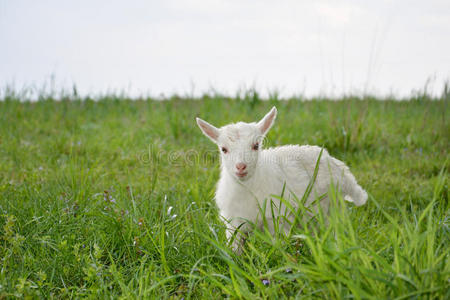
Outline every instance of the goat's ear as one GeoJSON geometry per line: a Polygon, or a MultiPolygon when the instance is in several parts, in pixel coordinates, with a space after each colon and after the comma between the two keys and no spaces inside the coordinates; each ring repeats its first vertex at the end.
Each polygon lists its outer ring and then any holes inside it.
{"type": "Polygon", "coordinates": [[[260,120],[257,124],[258,127],[261,132],[262,135],[265,135],[272,126],[276,117],[277,113],[277,111],[276,107],[273,107],[270,111],[270,112],[265,115],[262,120],[260,120]]]}
{"type": "Polygon", "coordinates": [[[219,134],[219,129],[205,121],[199,118],[196,118],[196,121],[202,132],[215,143],[217,143],[217,141],[219,134]]]}

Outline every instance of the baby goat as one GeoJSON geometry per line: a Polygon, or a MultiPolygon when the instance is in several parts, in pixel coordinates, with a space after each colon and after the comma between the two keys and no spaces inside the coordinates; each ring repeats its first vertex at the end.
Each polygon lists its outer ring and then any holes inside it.
{"type": "MultiPolygon", "coordinates": [[[[278,213],[287,212],[285,205],[277,198],[284,191],[283,199],[287,199],[293,208],[299,207],[297,201],[302,198],[313,176],[317,161],[323,148],[315,146],[308,146],[289,145],[261,150],[263,139],[273,124],[278,110],[274,106],[269,113],[260,121],[256,123],[248,123],[240,122],[218,128],[199,118],[195,120],[204,134],[218,145],[221,155],[221,172],[215,195],[216,203],[227,226],[226,232],[228,240],[232,238],[235,230],[239,228],[239,232],[233,242],[232,248],[239,253],[243,242],[242,233],[246,233],[251,229],[247,221],[262,225],[261,212],[266,211],[265,216],[270,232],[274,232],[273,217],[273,210],[267,207],[268,203],[273,202],[277,208],[278,213]]],[[[316,198],[327,193],[332,181],[344,195],[344,199],[358,206],[365,204],[368,194],[358,185],[356,180],[345,164],[329,155],[327,151],[323,150],[318,167],[318,171],[312,191],[304,204],[306,208],[313,203],[316,198]]],[[[288,222],[279,225],[286,233],[295,217],[292,213],[287,216],[288,222]]],[[[326,196],[319,202],[325,215],[328,211],[329,200],[326,196]]],[[[316,212],[319,208],[313,205],[316,212]]]]}

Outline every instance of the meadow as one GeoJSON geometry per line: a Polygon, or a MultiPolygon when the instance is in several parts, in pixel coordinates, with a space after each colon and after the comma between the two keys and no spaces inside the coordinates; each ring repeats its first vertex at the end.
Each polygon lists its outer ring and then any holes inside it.
{"type": "Polygon", "coordinates": [[[296,298],[301,299],[450,299],[449,159],[450,137],[448,94],[432,100],[424,94],[402,102],[391,99],[359,98],[350,97],[336,101],[321,99],[260,100],[255,93],[239,99],[206,96],[199,99],[135,100],[112,96],[96,100],[73,97],[57,100],[47,97],[32,103],[10,95],[0,100],[0,298],[26,297],[39,298],[100,298],[217,299],[221,298],[270,299],[296,298]],[[347,163],[360,184],[369,194],[368,203],[360,208],[344,202],[338,192],[330,190],[332,205],[328,225],[321,221],[316,229],[295,228],[290,236],[279,233],[272,237],[264,228],[249,236],[242,255],[238,256],[229,250],[213,198],[215,185],[219,175],[219,158],[216,147],[202,135],[195,122],[196,115],[220,127],[230,122],[259,120],[274,104],[278,109],[278,117],[267,138],[267,146],[290,144],[309,144],[323,146],[335,157],[347,163]]]}

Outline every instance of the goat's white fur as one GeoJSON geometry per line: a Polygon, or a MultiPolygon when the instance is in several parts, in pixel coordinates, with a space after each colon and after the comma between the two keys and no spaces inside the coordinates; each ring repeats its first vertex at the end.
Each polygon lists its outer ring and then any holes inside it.
{"type": "MultiPolygon", "coordinates": [[[[259,214],[271,200],[281,209],[277,212],[286,214],[283,204],[272,195],[280,195],[285,188],[284,198],[290,202],[293,207],[298,207],[295,197],[301,199],[313,175],[318,158],[322,148],[315,146],[308,146],[289,145],[267,149],[254,149],[254,144],[261,144],[264,137],[273,124],[278,110],[274,107],[259,123],[245,123],[241,122],[218,128],[198,118],[197,122],[203,133],[219,146],[221,154],[221,172],[215,195],[216,202],[221,216],[227,224],[227,239],[231,239],[236,228],[242,233],[250,231],[247,221],[262,225],[262,219],[259,214]],[[246,164],[246,176],[238,176],[236,166],[239,162],[246,164]]],[[[335,184],[344,195],[344,199],[358,206],[365,204],[368,195],[359,185],[347,166],[342,162],[330,156],[324,148],[321,158],[317,175],[312,192],[307,199],[305,206],[310,205],[318,196],[328,193],[331,181],[335,184]]],[[[266,207],[266,218],[269,228],[273,232],[273,217],[271,208],[266,207]]],[[[232,244],[234,251],[241,252],[242,237],[239,233],[232,244]]],[[[327,214],[329,201],[327,196],[320,203],[323,212],[327,214]]],[[[285,222],[283,229],[287,231],[290,227],[285,222]]],[[[294,216],[287,217],[292,221],[294,216]]]]}

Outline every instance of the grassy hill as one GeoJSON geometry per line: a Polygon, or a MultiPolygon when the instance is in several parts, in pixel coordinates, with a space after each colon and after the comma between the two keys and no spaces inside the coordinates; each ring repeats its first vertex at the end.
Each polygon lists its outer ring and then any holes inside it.
{"type": "Polygon", "coordinates": [[[135,100],[113,98],[76,100],[24,102],[9,98],[0,101],[0,298],[16,296],[61,297],[96,297],[215,298],[358,298],[386,299],[421,298],[450,299],[450,241],[448,187],[450,136],[448,99],[403,101],[367,99],[344,99],[340,101],[279,101],[275,100],[206,98],[190,100],[173,99],[169,101],[135,100]],[[237,121],[256,121],[274,105],[278,107],[278,119],[268,135],[268,146],[288,144],[313,144],[326,147],[332,155],[348,164],[358,181],[370,193],[367,205],[357,208],[348,203],[343,205],[339,194],[331,193],[334,203],[328,227],[324,223],[316,234],[297,228],[289,239],[280,234],[274,237],[262,229],[249,237],[243,254],[237,257],[227,248],[223,224],[219,219],[213,198],[219,173],[217,148],[197,129],[194,118],[199,116],[217,126],[237,121]]]}

